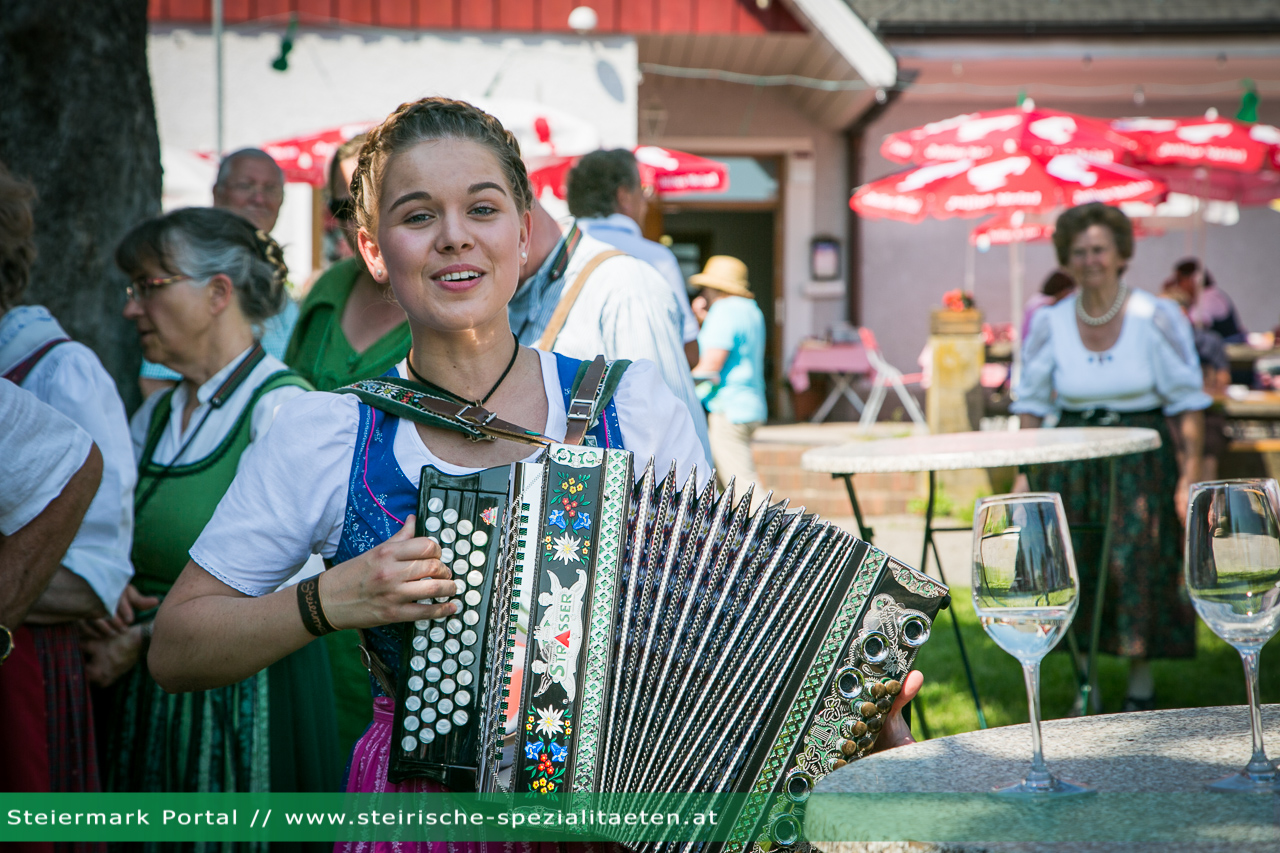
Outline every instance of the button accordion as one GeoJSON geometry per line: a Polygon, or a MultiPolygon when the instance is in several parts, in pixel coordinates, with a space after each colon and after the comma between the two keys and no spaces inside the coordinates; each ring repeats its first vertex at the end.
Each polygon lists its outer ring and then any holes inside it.
{"type": "Polygon", "coordinates": [[[697,488],[695,475],[681,486],[673,469],[660,479],[651,461],[637,481],[630,452],[555,444],[537,461],[452,477],[427,466],[422,472],[417,533],[438,540],[457,587],[457,614],[404,625],[389,775],[393,781],[426,775],[456,790],[532,792],[554,798],[584,792],[643,791],[780,794],[737,815],[731,849],[765,849],[797,843],[806,798],[819,778],[868,752],[939,609],[949,602],[946,587],[831,524],[767,499],[753,511],[751,496],[697,488]]]}

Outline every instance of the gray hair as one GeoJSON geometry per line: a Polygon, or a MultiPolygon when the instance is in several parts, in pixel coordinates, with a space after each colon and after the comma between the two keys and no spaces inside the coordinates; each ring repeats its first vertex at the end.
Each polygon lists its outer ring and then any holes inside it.
{"type": "Polygon", "coordinates": [[[215,182],[215,187],[225,186],[230,177],[231,172],[235,162],[242,158],[260,159],[271,164],[276,170],[283,185],[284,181],[284,172],[272,157],[263,150],[251,147],[237,150],[225,156],[220,162],[215,182]]]}
{"type": "Polygon", "coordinates": [[[267,234],[232,212],[211,208],[184,208],[142,223],[128,233],[116,251],[116,264],[132,278],[143,275],[148,266],[157,267],[170,273],[188,276],[196,282],[205,283],[216,275],[225,274],[233,283],[241,311],[250,323],[258,324],[282,310],[285,304],[287,271],[280,246],[267,234]]]}

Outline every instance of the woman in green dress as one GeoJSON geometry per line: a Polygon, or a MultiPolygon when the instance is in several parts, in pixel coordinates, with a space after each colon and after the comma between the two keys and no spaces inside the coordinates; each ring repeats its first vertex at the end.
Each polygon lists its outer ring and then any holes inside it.
{"type": "MultiPolygon", "coordinates": [[[[131,430],[139,468],[133,560],[135,576],[127,601],[163,598],[189,558],[187,553],[246,458],[245,452],[268,431],[276,411],[284,402],[310,390],[310,384],[261,349],[254,327],[280,308],[286,271],[278,244],[245,220],[223,210],[183,209],[139,225],[128,234],[117,251],[117,263],[131,278],[124,315],[136,323],[145,357],[177,371],[183,378],[176,388],[154,393],[132,418],[131,430]]],[[[117,675],[106,775],[108,791],[227,792],[337,790],[341,765],[334,743],[335,727],[325,646],[316,642],[238,684],[200,693],[169,695],[152,681],[145,659],[152,614],[123,610],[111,643],[117,675]]]]}
{"type": "MultiPolygon", "coordinates": [[[[304,300],[284,361],[320,391],[331,391],[354,382],[383,375],[406,358],[411,342],[407,318],[387,285],[379,284],[367,269],[356,247],[356,224],[350,186],[367,133],[358,135],[338,148],[330,165],[328,188],[331,212],[340,224],[353,256],[335,263],[315,283],[304,300]]],[[[372,721],[369,677],[360,655],[358,635],[353,631],[341,631],[324,637],[329,654],[338,720],[339,749],[345,757],[372,721]]]]}

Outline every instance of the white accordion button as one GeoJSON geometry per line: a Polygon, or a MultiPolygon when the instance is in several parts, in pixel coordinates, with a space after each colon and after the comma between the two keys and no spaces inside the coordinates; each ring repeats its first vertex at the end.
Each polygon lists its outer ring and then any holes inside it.
{"type": "Polygon", "coordinates": [[[449,720],[442,718],[436,722],[435,728],[438,733],[442,735],[446,735],[451,731],[452,726],[449,720]]]}
{"type": "MultiPolygon", "coordinates": [[[[462,686],[468,686],[472,683],[473,679],[472,673],[467,670],[463,670],[457,674],[457,682],[462,686]]],[[[458,700],[460,704],[468,704],[462,701],[460,697],[466,692],[463,691],[458,694],[459,698],[458,700]]],[[[465,652],[459,657],[467,656],[474,657],[470,652],[465,652]]],[[[470,661],[465,661],[463,665],[469,665],[470,661]]]]}
{"type": "Polygon", "coordinates": [[[412,645],[415,650],[420,651],[424,650],[428,644],[427,638],[422,635],[416,635],[412,641],[412,645]]]}
{"type": "Polygon", "coordinates": [[[455,580],[456,595],[461,595],[466,592],[468,588],[465,579],[459,578],[455,580]]]}
{"type": "Polygon", "coordinates": [[[405,707],[408,711],[415,712],[421,707],[421,699],[415,695],[410,695],[405,702],[405,707]]]}
{"type": "Polygon", "coordinates": [[[456,618],[451,618],[447,620],[446,629],[450,634],[458,634],[462,629],[462,622],[456,618]]]}
{"type": "Polygon", "coordinates": [[[454,704],[450,699],[445,698],[438,703],[437,707],[441,715],[448,715],[454,710],[454,704]]]}
{"type": "Polygon", "coordinates": [[[451,655],[457,654],[460,649],[460,642],[455,638],[450,637],[444,644],[444,650],[451,655]]]}
{"type": "Polygon", "coordinates": [[[433,647],[427,651],[426,656],[431,663],[440,663],[444,657],[443,651],[438,647],[433,647]]]}
{"type": "Polygon", "coordinates": [[[418,620],[414,622],[415,627],[419,630],[426,630],[430,624],[430,620],[418,620]]]}
{"type": "Polygon", "coordinates": [[[466,725],[469,719],[469,716],[465,710],[458,710],[453,713],[452,719],[455,725],[460,726],[466,725]]]}
{"type": "Polygon", "coordinates": [[[427,507],[430,512],[437,513],[443,509],[443,501],[437,497],[433,497],[428,500],[427,507]]]}
{"type": "Polygon", "coordinates": [[[429,635],[432,642],[439,643],[445,639],[446,634],[444,628],[437,626],[432,628],[429,635]]]}
{"type": "Polygon", "coordinates": [[[446,547],[442,549],[440,559],[441,562],[447,565],[453,563],[455,555],[454,551],[446,547]]]}
{"type": "Polygon", "coordinates": [[[458,555],[465,556],[471,549],[471,545],[466,539],[460,539],[455,542],[455,547],[458,555]]]}
{"type": "Polygon", "coordinates": [[[484,551],[478,549],[471,552],[468,559],[473,566],[480,567],[484,565],[486,560],[485,553],[484,551]]]}
{"type": "MultiPolygon", "coordinates": [[[[426,665],[425,659],[421,656],[415,655],[410,659],[410,667],[416,672],[422,671],[426,665]]],[[[431,680],[430,675],[428,674],[428,679],[431,680]]]]}
{"type": "Polygon", "coordinates": [[[482,547],[488,543],[489,537],[487,533],[481,530],[482,531],[476,531],[472,537],[472,543],[477,547],[482,547]]]}
{"type": "Polygon", "coordinates": [[[465,706],[470,704],[472,698],[470,692],[466,690],[459,690],[454,697],[455,701],[458,706],[465,706]]]}
{"type": "Polygon", "coordinates": [[[407,684],[409,691],[416,692],[422,689],[424,682],[420,676],[414,675],[409,678],[407,684]]]}
{"type": "Polygon", "coordinates": [[[447,524],[454,524],[458,519],[458,514],[457,510],[451,508],[444,511],[442,515],[443,521],[447,524]]]}
{"type": "MultiPolygon", "coordinates": [[[[428,683],[433,683],[433,684],[439,681],[441,677],[441,673],[438,667],[432,666],[425,671],[424,676],[428,683]]],[[[414,664],[411,660],[411,666],[414,664]]]]}
{"type": "Polygon", "coordinates": [[[474,527],[471,521],[464,519],[458,522],[457,526],[457,530],[459,534],[464,536],[468,535],[473,531],[474,527]]]}
{"type": "Polygon", "coordinates": [[[473,607],[478,605],[481,600],[481,596],[478,590],[470,589],[465,592],[464,599],[467,605],[469,605],[473,607]]]}
{"type": "Polygon", "coordinates": [[[431,707],[427,707],[422,710],[421,719],[424,724],[429,725],[437,719],[437,712],[435,708],[431,707]]]}
{"type": "Polygon", "coordinates": [[[476,625],[479,619],[478,613],[474,610],[468,610],[462,614],[462,619],[468,626],[472,626],[476,625]]]}
{"type": "MultiPolygon", "coordinates": [[[[464,650],[458,655],[458,659],[462,666],[471,666],[475,660],[475,654],[468,650],[464,650]]],[[[467,680],[465,683],[470,684],[471,673],[467,672],[465,673],[467,680]]]]}
{"type": "Polygon", "coordinates": [[[441,527],[441,523],[439,518],[435,517],[428,517],[424,523],[424,528],[430,533],[436,533],[441,527]]]}
{"type": "Polygon", "coordinates": [[[445,544],[450,544],[454,542],[456,538],[456,532],[451,528],[446,528],[441,532],[440,537],[441,541],[445,544]]]}
{"type": "Polygon", "coordinates": [[[416,737],[411,736],[405,736],[402,741],[402,749],[407,752],[415,751],[418,745],[416,737]]]}
{"type": "Polygon", "coordinates": [[[418,732],[418,737],[421,742],[425,744],[429,744],[433,742],[436,736],[434,731],[429,728],[424,728],[418,732]]]}
{"type": "Polygon", "coordinates": [[[434,687],[427,687],[423,692],[423,700],[427,703],[434,703],[439,699],[440,695],[438,690],[434,687]]]}
{"type": "Polygon", "coordinates": [[[440,689],[445,695],[452,694],[456,689],[456,683],[450,678],[445,678],[440,684],[440,689]]]}
{"type": "Polygon", "coordinates": [[[461,635],[460,638],[464,646],[470,646],[475,644],[477,640],[477,636],[475,632],[470,630],[464,630],[461,635]]]}
{"type": "Polygon", "coordinates": [[[452,566],[454,573],[460,576],[467,572],[470,568],[469,563],[465,560],[459,559],[454,562],[452,566]]]}
{"type": "MultiPolygon", "coordinates": [[[[457,660],[450,659],[443,662],[441,666],[443,672],[447,675],[452,675],[457,672],[458,668],[457,660]]],[[[449,692],[447,689],[445,692],[449,692]]]]}
{"type": "Polygon", "coordinates": [[[483,573],[477,570],[472,570],[467,576],[468,584],[472,587],[478,587],[482,585],[484,581],[484,577],[483,573]]]}
{"type": "Polygon", "coordinates": [[[405,730],[409,732],[414,732],[419,728],[420,722],[418,718],[410,714],[405,717],[403,725],[405,730]]]}

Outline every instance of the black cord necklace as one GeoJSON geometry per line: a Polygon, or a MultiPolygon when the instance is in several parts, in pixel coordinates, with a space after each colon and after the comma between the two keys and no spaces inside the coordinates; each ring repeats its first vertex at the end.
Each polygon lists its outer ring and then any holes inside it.
{"type": "Polygon", "coordinates": [[[493,395],[508,376],[516,361],[520,350],[519,340],[513,333],[514,349],[510,359],[504,370],[487,394],[478,400],[471,401],[432,382],[424,377],[415,370],[412,363],[412,352],[406,362],[409,371],[415,381],[457,402],[482,407],[493,395]]]}

